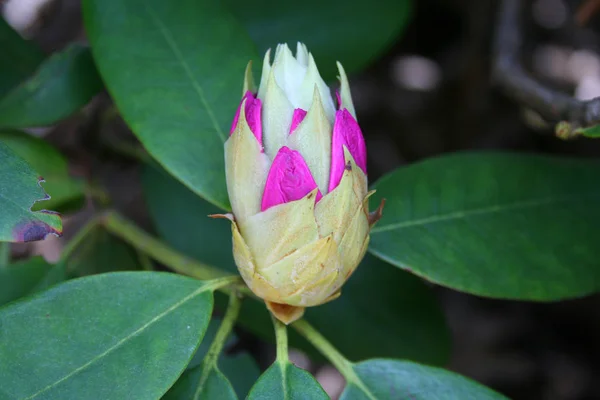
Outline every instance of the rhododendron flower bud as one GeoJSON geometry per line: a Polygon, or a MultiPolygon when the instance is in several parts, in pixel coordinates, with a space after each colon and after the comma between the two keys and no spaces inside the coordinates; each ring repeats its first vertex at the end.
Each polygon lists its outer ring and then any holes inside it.
{"type": "Polygon", "coordinates": [[[254,90],[250,64],[246,71],[243,97],[233,120],[230,136],[225,145],[225,155],[227,186],[233,213],[225,216],[232,221],[234,258],[242,277],[251,290],[266,302],[267,307],[280,320],[288,324],[301,317],[306,307],[319,305],[338,297],[342,286],[359,264],[368,246],[370,228],[381,215],[381,208],[372,214],[368,213],[367,165],[365,141],[357,121],[345,72],[338,62],[341,85],[336,104],[328,87],[320,76],[313,58],[304,45],[299,43],[295,57],[286,44],[278,46],[272,64],[268,50],[263,63],[262,76],[258,90],[254,90]]]}

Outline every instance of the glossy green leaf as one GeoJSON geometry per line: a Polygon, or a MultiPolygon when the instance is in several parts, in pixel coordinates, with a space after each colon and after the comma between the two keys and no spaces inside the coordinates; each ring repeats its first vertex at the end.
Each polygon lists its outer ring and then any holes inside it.
{"type": "MultiPolygon", "coordinates": [[[[342,296],[333,302],[317,307],[309,308],[306,313],[307,320],[333,341],[343,354],[352,359],[357,360],[375,356],[402,357],[430,364],[444,364],[448,359],[450,338],[443,315],[432,293],[421,280],[407,273],[400,273],[395,269],[371,256],[367,257],[342,289],[342,296]]],[[[236,271],[232,257],[230,224],[226,221],[210,219],[205,216],[218,211],[172,178],[147,166],[142,176],[146,200],[157,231],[171,246],[199,260],[230,271],[236,271]]],[[[264,304],[247,299],[243,304],[239,322],[243,327],[264,338],[273,339],[271,321],[264,304]]],[[[290,332],[291,345],[302,348],[315,358],[321,358],[314,348],[294,333],[290,332]]],[[[218,298],[218,302],[227,300],[218,298]]]]}
{"type": "Polygon", "coordinates": [[[202,197],[223,208],[229,208],[225,181],[223,144],[228,137],[232,119],[240,101],[245,66],[250,59],[258,59],[247,33],[219,2],[188,0],[174,2],[161,0],[84,0],[84,20],[94,56],[100,72],[123,117],[153,157],[172,174],[202,197]]]}
{"type": "MultiPolygon", "coordinates": [[[[229,395],[229,398],[236,398],[235,394],[240,398],[245,398],[250,389],[260,375],[260,371],[254,359],[246,352],[230,354],[226,350],[220,355],[218,363],[219,371],[212,369],[209,377],[204,384],[205,388],[212,393],[213,388],[221,388],[222,395],[210,395],[200,396],[199,400],[204,398],[211,399],[226,399],[225,395],[229,395]],[[229,390],[229,381],[234,391],[233,396],[229,390]]],[[[202,362],[204,358],[220,324],[220,319],[213,319],[207,330],[203,341],[192,359],[186,371],[163,398],[163,400],[177,400],[192,399],[196,392],[203,370],[202,362]]],[[[232,336],[226,345],[226,349],[237,340],[232,336]]]]}
{"type": "Polygon", "coordinates": [[[339,400],[506,400],[507,398],[463,376],[438,368],[425,366],[410,362],[388,359],[374,359],[359,363],[352,366],[357,378],[349,381],[339,400]]]}
{"type": "Polygon", "coordinates": [[[60,216],[48,211],[30,211],[36,201],[47,199],[47,195],[40,184],[40,177],[25,160],[18,156],[4,144],[0,142],[0,190],[0,241],[22,242],[39,240],[43,239],[49,234],[62,234],[62,224],[60,216]]]}
{"type": "Polygon", "coordinates": [[[76,203],[83,200],[84,194],[84,182],[70,176],[67,161],[57,150],[41,138],[35,137],[23,132],[12,130],[0,130],[0,141],[10,148],[13,152],[25,160],[45,179],[44,188],[50,199],[41,203],[36,204],[33,209],[38,210],[42,208],[55,209],[59,208],[64,205],[76,203]]]}
{"type": "Polygon", "coordinates": [[[88,103],[94,95],[102,89],[102,82],[97,72],[91,54],[87,48],[80,45],[72,45],[67,49],[48,58],[31,77],[0,99],[0,127],[7,128],[19,128],[48,125],[67,117],[88,103]]]}
{"type": "Polygon", "coordinates": [[[80,276],[119,271],[131,271],[143,269],[137,252],[128,244],[118,239],[100,227],[92,231],[73,253],[69,258],[68,263],[69,270],[75,275],[80,276]]]}
{"type": "Polygon", "coordinates": [[[41,257],[34,257],[23,261],[17,262],[0,269],[0,306],[24,296],[33,291],[36,286],[40,284],[48,272],[51,270],[52,266],[41,257]]]}
{"type": "MultiPolygon", "coordinates": [[[[392,44],[408,21],[411,1],[407,0],[377,0],[368,2],[336,0],[323,1],[317,0],[306,0],[301,2],[260,0],[254,1],[250,7],[242,0],[227,0],[226,4],[247,29],[261,54],[269,48],[274,48],[279,43],[287,42],[295,49],[297,40],[304,42],[313,54],[322,75],[328,80],[333,80],[338,74],[335,62],[340,61],[348,72],[354,72],[363,68],[392,44]]],[[[260,65],[261,59],[255,61],[260,65]]]]}
{"type": "Polygon", "coordinates": [[[394,171],[377,182],[374,203],[383,198],[387,199],[383,218],[372,231],[370,251],[388,262],[442,285],[478,295],[515,299],[546,301],[587,295],[600,289],[600,265],[597,258],[600,239],[600,187],[598,183],[600,165],[599,161],[504,153],[464,153],[431,159],[394,171]]]}
{"type": "Polygon", "coordinates": [[[11,89],[30,76],[44,59],[44,54],[40,51],[35,44],[22,38],[17,32],[12,29],[4,19],[0,16],[0,49],[3,49],[0,53],[0,97],[7,93],[11,89]]]}
{"type": "Polygon", "coordinates": [[[100,275],[72,280],[22,302],[17,302],[0,309],[0,325],[2,329],[0,340],[2,394],[11,399],[79,399],[86,392],[91,398],[120,400],[130,398],[154,400],[163,395],[185,368],[207,327],[212,311],[212,296],[210,284],[169,273],[121,272],[100,275]]]}
{"type": "Polygon", "coordinates": [[[164,170],[151,166],[144,166],[142,173],[142,182],[146,203],[158,234],[167,240],[169,244],[179,251],[189,256],[231,272],[237,272],[232,253],[231,225],[221,220],[209,218],[209,214],[222,213],[222,210],[201,198],[170,176],[164,170]]]}
{"type": "Polygon", "coordinates": [[[285,363],[277,361],[264,372],[249,393],[247,400],[303,400],[308,399],[315,400],[324,399],[328,400],[329,398],[318,382],[307,371],[303,370],[288,362],[285,363]]]}

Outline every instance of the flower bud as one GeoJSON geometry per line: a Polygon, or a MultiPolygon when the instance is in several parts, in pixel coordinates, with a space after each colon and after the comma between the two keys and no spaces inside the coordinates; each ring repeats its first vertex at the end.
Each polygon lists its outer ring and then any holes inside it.
{"type": "Polygon", "coordinates": [[[382,204],[376,212],[368,214],[367,172],[366,147],[361,130],[357,122],[346,74],[338,62],[341,86],[336,107],[329,89],[321,77],[312,56],[299,42],[295,58],[286,44],[278,45],[272,65],[269,50],[265,56],[259,88],[255,92],[249,65],[246,71],[243,98],[233,120],[230,137],[225,144],[226,179],[233,214],[226,215],[232,222],[234,259],[247,286],[259,297],[264,299],[269,310],[284,323],[289,323],[301,317],[306,307],[319,305],[338,297],[342,286],[362,260],[368,245],[370,228],[381,216],[382,204]]]}

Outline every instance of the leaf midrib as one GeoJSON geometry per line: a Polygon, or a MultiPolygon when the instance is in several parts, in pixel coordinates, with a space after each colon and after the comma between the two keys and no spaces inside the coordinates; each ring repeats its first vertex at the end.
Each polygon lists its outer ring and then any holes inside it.
{"type": "Polygon", "coordinates": [[[227,137],[219,126],[217,119],[205,96],[203,88],[196,79],[191,69],[180,50],[169,29],[147,4],[144,3],[144,9],[154,22],[167,43],[173,54],[184,70],[206,111],[208,115],[220,141],[224,143],[227,137]]]}
{"type": "Polygon", "coordinates": [[[475,208],[470,210],[456,211],[445,214],[440,214],[414,220],[400,222],[377,227],[372,230],[371,234],[417,226],[436,223],[465,218],[469,216],[497,213],[514,210],[530,208],[555,203],[562,203],[575,201],[581,201],[588,198],[600,197],[600,192],[598,193],[591,193],[560,197],[550,197],[497,205],[486,207],[475,208]]]}
{"type": "Polygon", "coordinates": [[[138,335],[155,323],[186,303],[202,293],[212,289],[211,285],[202,285],[202,286],[173,305],[161,313],[157,315],[149,321],[133,332],[126,336],[115,344],[86,363],[75,369],[60,379],[45,387],[23,400],[31,400],[64,382],[74,376],[86,369],[99,360],[105,357],[123,345],[131,339],[138,335]]]}

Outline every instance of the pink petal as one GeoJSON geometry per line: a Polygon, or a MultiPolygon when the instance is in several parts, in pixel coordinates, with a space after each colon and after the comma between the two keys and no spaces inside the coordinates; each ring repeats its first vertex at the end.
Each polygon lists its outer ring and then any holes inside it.
{"type": "MultiPolygon", "coordinates": [[[[300,153],[283,146],[279,150],[272,164],[268,175],[262,200],[261,210],[264,211],[273,206],[301,199],[316,188],[317,185],[305,161],[300,153]]],[[[317,202],[323,197],[319,190],[316,197],[317,202]]]]}
{"type": "Polygon", "coordinates": [[[337,102],[338,109],[340,108],[342,103],[340,94],[338,90],[336,90],[335,93],[336,98],[337,102]]]}
{"type": "Polygon", "coordinates": [[[365,174],[367,173],[366,167],[367,159],[366,147],[363,135],[357,122],[347,109],[336,111],[336,116],[333,129],[332,145],[331,164],[329,192],[336,188],[341,180],[345,169],[345,163],[343,147],[345,145],[354,159],[358,167],[362,169],[365,174]]]}
{"type": "Polygon", "coordinates": [[[254,97],[254,95],[249,91],[247,91],[239,105],[233,120],[230,131],[230,135],[233,133],[237,126],[241,110],[241,106],[246,99],[245,108],[245,113],[247,122],[250,129],[251,130],[261,146],[262,146],[262,131],[261,114],[262,104],[260,99],[254,97]]]}
{"type": "Polygon", "coordinates": [[[308,112],[300,108],[298,108],[294,110],[293,116],[290,129],[289,134],[292,134],[297,127],[303,120],[308,112]]]}

